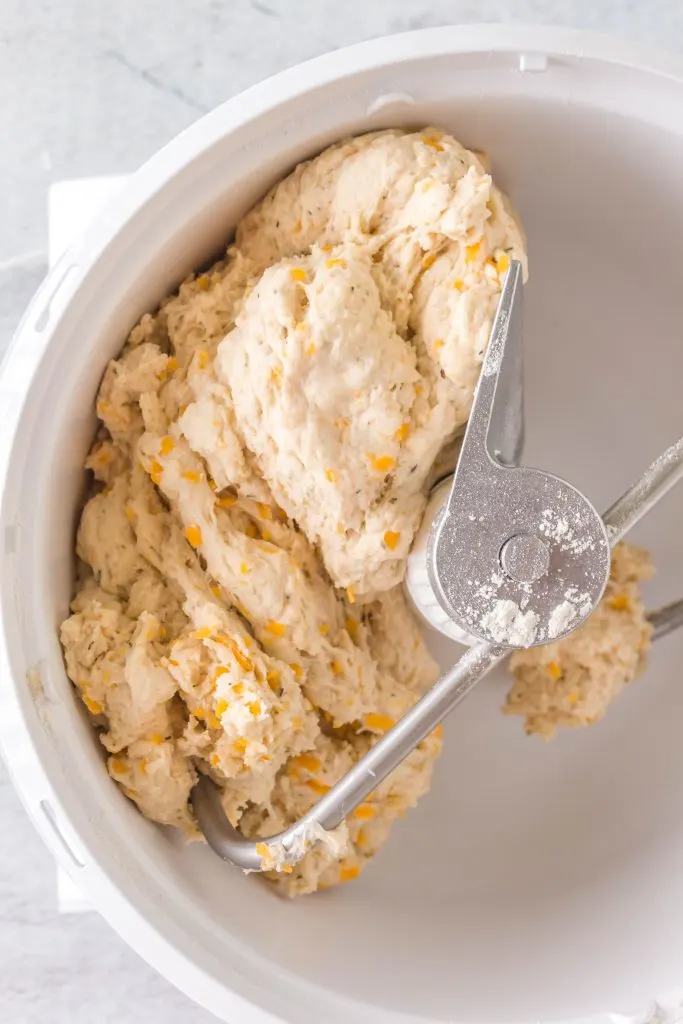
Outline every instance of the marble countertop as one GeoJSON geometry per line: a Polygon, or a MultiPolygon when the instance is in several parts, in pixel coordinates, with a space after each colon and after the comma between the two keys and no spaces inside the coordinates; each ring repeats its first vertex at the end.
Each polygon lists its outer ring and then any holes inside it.
{"type": "MultiPolygon", "coordinates": [[[[2,0],[0,31],[0,131],[0,194],[3,198],[0,239],[0,355],[47,266],[46,188],[64,178],[128,172],[194,119],[236,92],[276,71],[327,50],[386,33],[457,22],[510,21],[568,25],[619,34],[683,51],[683,4],[678,0],[436,0],[250,0],[88,0],[2,0]]],[[[196,1007],[131,952],[96,913],[58,914],[53,864],[22,809],[4,769],[0,765],[0,833],[6,837],[0,849],[0,1020],[5,1024],[144,1024],[207,1024],[214,1018],[196,1007]]]]}

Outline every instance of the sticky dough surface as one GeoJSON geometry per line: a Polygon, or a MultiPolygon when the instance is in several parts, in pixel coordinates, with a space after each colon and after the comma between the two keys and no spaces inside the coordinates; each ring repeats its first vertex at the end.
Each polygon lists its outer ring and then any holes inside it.
{"type": "MultiPolygon", "coordinates": [[[[104,375],[97,402],[100,430],[86,462],[94,481],[78,530],[79,579],[71,615],[60,628],[67,670],[100,731],[112,777],[147,817],[198,836],[187,801],[198,772],[208,773],[220,787],[226,815],[249,837],[268,837],[300,817],[412,704],[437,675],[400,590],[406,556],[423,511],[434,460],[466,420],[505,271],[512,257],[525,261],[523,238],[506,202],[478,158],[449,136],[432,130],[412,135],[394,131],[348,140],[298,168],[241,221],[228,254],[205,274],[190,277],[154,314],[144,316],[104,375]]],[[[291,873],[272,872],[273,879],[289,896],[353,879],[386,839],[393,822],[427,790],[441,735],[432,734],[351,817],[337,842],[312,848],[291,873]]]]}

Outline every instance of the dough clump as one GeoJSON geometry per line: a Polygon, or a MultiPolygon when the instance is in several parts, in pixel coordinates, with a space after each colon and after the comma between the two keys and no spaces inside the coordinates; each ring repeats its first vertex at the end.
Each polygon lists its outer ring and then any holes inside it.
{"type": "MultiPolygon", "coordinates": [[[[101,734],[111,775],[146,817],[199,837],[187,800],[200,771],[220,786],[226,815],[246,835],[263,840],[292,823],[311,807],[431,685],[437,674],[400,588],[410,545],[423,513],[433,465],[467,419],[505,272],[512,258],[526,263],[522,234],[508,205],[477,156],[444,132],[415,132],[388,131],[345,141],[299,167],[241,220],[226,256],[205,273],[191,277],[153,314],[144,315],[104,374],[97,401],[99,432],[85,464],[95,478],[78,529],[79,578],[70,616],[60,628],[67,670],[101,734]]],[[[442,740],[437,730],[348,818],[342,842],[314,845],[290,873],[274,870],[269,877],[292,896],[353,879],[386,839],[393,823],[426,792],[442,740]]]]}

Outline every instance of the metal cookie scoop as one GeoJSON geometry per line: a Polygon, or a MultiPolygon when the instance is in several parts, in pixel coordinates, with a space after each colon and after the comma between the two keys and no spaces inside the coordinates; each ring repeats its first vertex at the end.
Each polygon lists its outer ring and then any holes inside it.
{"type": "MultiPolygon", "coordinates": [[[[521,266],[513,261],[507,275],[448,500],[433,522],[426,542],[416,545],[408,575],[408,588],[423,616],[443,632],[472,643],[470,649],[354,767],[294,825],[265,842],[278,850],[279,863],[294,863],[306,848],[339,825],[470,692],[483,677],[512,650],[559,639],[578,627],[599,603],[609,575],[611,547],[683,476],[683,438],[665,452],[602,517],[577,489],[549,473],[516,465],[520,453],[523,427],[522,391],[521,266]]],[[[222,858],[245,870],[262,870],[262,858],[256,843],[241,836],[229,823],[221,807],[219,790],[209,778],[201,777],[192,794],[193,810],[208,843],[222,858]]],[[[682,600],[650,616],[656,639],[683,625],[682,600]]]]}

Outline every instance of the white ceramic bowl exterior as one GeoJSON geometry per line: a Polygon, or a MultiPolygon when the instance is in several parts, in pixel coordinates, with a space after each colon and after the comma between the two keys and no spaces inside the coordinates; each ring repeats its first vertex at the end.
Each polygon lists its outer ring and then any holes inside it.
{"type": "MultiPolygon", "coordinates": [[[[568,32],[492,27],[433,30],[369,43],[295,68],[227,103],[182,135],[142,169],[82,243],[72,249],[42,287],[19,329],[0,383],[4,441],[0,453],[1,732],[6,757],[25,804],[54,853],[109,921],[147,960],[198,1001],[232,1024],[429,1024],[560,1019],[637,1012],[683,983],[683,688],[680,684],[681,635],[661,643],[645,679],[621,699],[603,724],[546,745],[523,736],[519,722],[500,717],[504,678],[485,683],[447,725],[447,743],[431,795],[400,824],[386,850],[354,886],[292,904],[280,901],[253,878],[246,879],[198,845],[186,846],[142,819],[106,777],[100,747],[64,673],[56,631],[71,595],[73,532],[83,487],[82,463],[94,428],[93,399],[107,360],[119,350],[129,328],[187,273],[225,246],[237,218],[298,161],[346,134],[395,125],[442,124],[468,145],[489,152],[498,182],[514,197],[529,235],[531,276],[526,300],[529,460],[565,476],[604,506],[681,430],[683,258],[683,66],[627,45],[568,32]]],[[[649,594],[652,602],[681,593],[681,497],[674,495],[644,525],[638,537],[652,545],[662,576],[649,594]]],[[[440,640],[444,664],[459,650],[440,640]]]]}

